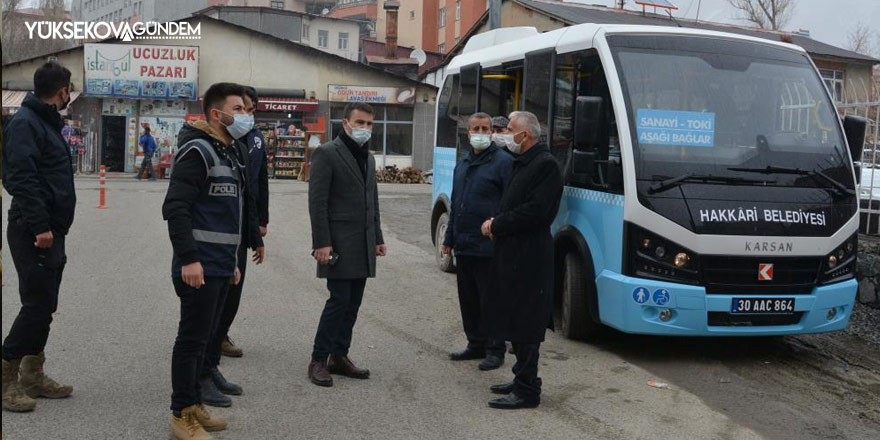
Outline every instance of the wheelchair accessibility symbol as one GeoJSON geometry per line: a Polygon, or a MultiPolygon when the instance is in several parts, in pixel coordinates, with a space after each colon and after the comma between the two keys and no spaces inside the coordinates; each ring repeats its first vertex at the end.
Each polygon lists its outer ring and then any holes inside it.
{"type": "Polygon", "coordinates": [[[669,301],[671,296],[668,290],[664,289],[657,289],[653,294],[653,301],[656,305],[661,306],[666,305],[669,301]]]}

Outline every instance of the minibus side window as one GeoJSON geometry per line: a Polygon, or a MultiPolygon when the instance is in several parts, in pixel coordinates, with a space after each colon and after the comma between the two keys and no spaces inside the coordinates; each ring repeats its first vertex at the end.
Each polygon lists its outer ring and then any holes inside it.
{"type": "Polygon", "coordinates": [[[552,74],[555,49],[547,49],[528,53],[525,57],[525,76],[523,88],[523,109],[536,115],[541,126],[541,134],[540,141],[546,144],[549,138],[550,103],[553,98],[553,81],[552,74]]]}
{"type": "Polygon", "coordinates": [[[440,94],[438,106],[437,141],[437,146],[444,147],[456,147],[456,140],[459,94],[458,74],[447,76],[440,94]]]}
{"type": "Polygon", "coordinates": [[[470,65],[462,67],[460,75],[460,88],[459,105],[457,122],[457,157],[461,158],[470,151],[470,146],[468,136],[468,120],[471,115],[476,112],[480,104],[480,78],[481,70],[479,62],[470,65]]]}
{"type": "Polygon", "coordinates": [[[608,84],[600,58],[595,50],[588,50],[580,53],[560,55],[557,61],[555,90],[553,144],[557,158],[564,159],[566,184],[610,193],[623,194],[623,174],[618,133],[608,84]],[[577,96],[597,96],[603,98],[605,111],[605,120],[600,130],[598,142],[594,145],[580,147],[595,154],[595,168],[589,181],[584,181],[572,175],[568,161],[571,149],[575,148],[573,136],[573,128],[577,122],[575,115],[575,101],[577,96]]]}

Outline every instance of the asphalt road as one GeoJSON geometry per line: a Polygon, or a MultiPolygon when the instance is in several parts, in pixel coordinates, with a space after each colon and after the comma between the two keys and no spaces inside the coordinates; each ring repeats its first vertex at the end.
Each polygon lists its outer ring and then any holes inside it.
{"type": "MultiPolygon", "coordinates": [[[[313,386],[305,376],[312,340],[327,290],[313,274],[305,183],[273,181],[267,263],[249,268],[241,311],[231,333],[246,355],[240,359],[224,358],[221,367],[228,379],[241,383],[245,391],[230,408],[213,410],[229,419],[231,428],[215,436],[219,439],[380,438],[631,439],[876,438],[880,430],[880,376],[876,348],[836,337],[779,338],[756,340],[697,340],[632,337],[615,333],[597,345],[568,341],[550,333],[542,348],[541,373],[545,385],[542,405],[536,410],[503,412],[487,408],[488,386],[510,380],[511,356],[502,370],[481,373],[474,362],[452,363],[446,353],[463,346],[454,276],[435,270],[429,231],[430,186],[380,185],[380,203],[389,255],[380,261],[378,278],[369,281],[350,356],[373,372],[370,381],[339,378],[330,389],[313,386]],[[668,390],[648,387],[650,379],[669,383],[668,390]]],[[[169,280],[171,249],[160,210],[166,184],[110,179],[107,210],[97,210],[97,180],[79,179],[77,218],[68,240],[68,266],[47,350],[47,373],[75,386],[73,397],[58,401],[40,400],[35,413],[2,415],[2,434],[7,439],[166,439],[170,399],[170,356],[180,307],[169,280]]],[[[17,280],[7,248],[3,248],[2,330],[5,336],[18,309],[17,280]]],[[[9,196],[3,193],[3,212],[8,208],[9,196]]]]}

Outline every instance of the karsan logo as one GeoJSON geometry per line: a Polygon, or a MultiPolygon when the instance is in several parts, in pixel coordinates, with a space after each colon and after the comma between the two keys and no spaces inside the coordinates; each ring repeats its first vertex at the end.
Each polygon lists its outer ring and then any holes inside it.
{"type": "Polygon", "coordinates": [[[60,21],[62,22],[38,21],[25,23],[30,39],[85,40],[102,40],[113,38],[128,42],[135,40],[166,39],[200,39],[200,23],[193,25],[187,22],[137,22],[133,23],[123,22],[118,23],[100,22],[60,21]]]}

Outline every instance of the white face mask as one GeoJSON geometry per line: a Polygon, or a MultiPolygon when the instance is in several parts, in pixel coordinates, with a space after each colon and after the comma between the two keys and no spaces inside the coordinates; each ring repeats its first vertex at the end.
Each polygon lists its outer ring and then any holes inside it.
{"type": "Polygon", "coordinates": [[[492,142],[490,136],[486,134],[478,134],[470,134],[469,137],[470,143],[473,148],[478,151],[482,151],[488,148],[492,142]]]}

